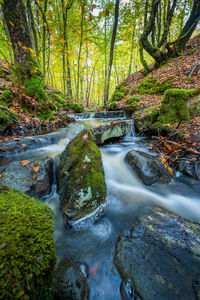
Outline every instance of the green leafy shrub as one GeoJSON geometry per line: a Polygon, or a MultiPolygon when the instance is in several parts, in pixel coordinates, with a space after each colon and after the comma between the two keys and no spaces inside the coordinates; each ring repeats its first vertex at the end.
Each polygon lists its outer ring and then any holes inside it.
{"type": "Polygon", "coordinates": [[[8,102],[8,103],[12,101],[14,97],[13,93],[9,90],[4,90],[2,93],[1,100],[8,102]]]}
{"type": "Polygon", "coordinates": [[[55,248],[53,238],[53,229],[54,215],[50,208],[39,201],[26,195],[19,191],[2,186],[0,186],[0,225],[1,229],[0,234],[0,299],[51,299],[52,278],[52,274],[56,258],[55,248]]]}
{"type": "Polygon", "coordinates": [[[166,80],[161,83],[160,83],[155,79],[151,76],[144,79],[140,85],[140,89],[139,93],[140,95],[147,94],[162,94],[168,89],[172,88],[172,85],[171,80],[166,80]]]}
{"type": "Polygon", "coordinates": [[[127,98],[126,103],[129,104],[136,102],[139,102],[140,100],[141,99],[137,96],[132,96],[134,97],[127,98]]]}
{"type": "Polygon", "coordinates": [[[124,97],[125,96],[124,93],[117,91],[116,90],[113,94],[110,102],[112,102],[117,101],[117,102],[122,100],[124,97]]]}

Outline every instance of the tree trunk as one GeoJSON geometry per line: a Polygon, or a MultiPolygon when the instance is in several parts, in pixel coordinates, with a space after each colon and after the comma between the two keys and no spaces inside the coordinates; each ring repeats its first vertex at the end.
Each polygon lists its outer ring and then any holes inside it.
{"type": "Polygon", "coordinates": [[[46,17],[47,6],[48,0],[45,0],[44,3],[44,8],[43,23],[43,27],[42,42],[43,58],[43,74],[45,80],[46,70],[46,28],[45,24],[46,26],[46,22],[45,15],[46,17]]]}
{"type": "Polygon", "coordinates": [[[118,23],[119,9],[119,1],[121,0],[116,0],[115,5],[115,16],[112,35],[111,41],[110,54],[110,56],[109,63],[106,80],[104,94],[104,106],[106,106],[108,102],[109,91],[110,81],[111,71],[112,67],[113,59],[114,48],[116,35],[118,23]]]}
{"type": "Polygon", "coordinates": [[[34,18],[31,5],[31,0],[27,0],[27,4],[28,16],[30,24],[30,27],[32,31],[33,35],[34,47],[37,58],[39,57],[38,42],[37,34],[35,26],[34,18]]]}

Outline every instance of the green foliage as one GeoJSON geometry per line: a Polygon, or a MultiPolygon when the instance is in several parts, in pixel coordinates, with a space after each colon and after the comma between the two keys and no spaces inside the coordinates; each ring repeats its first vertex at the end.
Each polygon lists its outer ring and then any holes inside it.
{"type": "Polygon", "coordinates": [[[160,115],[158,120],[160,124],[174,124],[182,120],[183,121],[188,121],[190,117],[189,110],[187,107],[187,102],[189,98],[199,94],[199,90],[194,90],[174,89],[170,89],[165,92],[165,93],[161,103],[160,111],[160,115]]]}
{"type": "Polygon", "coordinates": [[[125,96],[124,93],[117,91],[116,90],[113,94],[110,102],[112,102],[117,101],[117,102],[122,100],[124,97],[125,96]]]}
{"type": "Polygon", "coordinates": [[[130,94],[130,95],[134,95],[135,91],[135,89],[131,89],[130,94]]]}
{"type": "Polygon", "coordinates": [[[17,115],[12,112],[6,108],[4,107],[0,107],[0,133],[1,133],[11,124],[15,121],[17,121],[17,115]]]}
{"type": "Polygon", "coordinates": [[[139,102],[140,100],[141,99],[137,96],[134,96],[126,99],[126,103],[129,104],[136,102],[139,102]]]}
{"type": "Polygon", "coordinates": [[[13,93],[9,90],[4,90],[2,93],[1,100],[8,102],[11,102],[12,101],[14,97],[13,93]]]}
{"type": "Polygon", "coordinates": [[[0,186],[0,225],[1,229],[0,234],[0,299],[51,299],[50,290],[52,282],[52,272],[56,260],[56,256],[53,238],[53,229],[54,215],[50,208],[39,201],[26,195],[19,191],[2,186],[0,186]]]}
{"type": "Polygon", "coordinates": [[[49,93],[48,95],[50,99],[51,103],[51,104],[56,112],[58,110],[60,109],[68,106],[65,97],[62,93],[49,93]]]}
{"type": "Polygon", "coordinates": [[[110,111],[116,110],[115,109],[117,105],[116,101],[111,102],[107,107],[107,110],[110,111]]]}
{"type": "Polygon", "coordinates": [[[49,108],[47,109],[45,111],[45,109],[42,111],[38,111],[36,114],[37,117],[42,121],[48,120],[52,121],[55,120],[55,117],[54,117],[51,109],[49,108]]]}
{"type": "Polygon", "coordinates": [[[142,82],[140,85],[140,89],[139,93],[140,95],[147,94],[163,94],[166,90],[171,88],[172,86],[171,80],[166,80],[161,83],[160,83],[155,79],[151,76],[152,77],[146,77],[142,82]]]}
{"type": "Polygon", "coordinates": [[[135,124],[139,131],[143,131],[142,130],[152,126],[152,124],[154,124],[157,120],[159,116],[159,111],[155,112],[152,111],[153,109],[154,111],[155,107],[151,107],[151,111],[150,109],[149,107],[149,113],[148,113],[144,116],[143,117],[139,116],[135,119],[135,124]]]}
{"type": "Polygon", "coordinates": [[[125,97],[129,92],[130,87],[128,86],[127,86],[122,89],[121,90],[122,93],[124,93],[125,97]]]}
{"type": "Polygon", "coordinates": [[[69,105],[70,109],[71,109],[76,113],[80,113],[84,111],[84,106],[81,104],[74,103],[70,103],[69,105]]]}
{"type": "Polygon", "coordinates": [[[190,50],[188,54],[191,55],[195,52],[195,47],[192,45],[190,50]]]}

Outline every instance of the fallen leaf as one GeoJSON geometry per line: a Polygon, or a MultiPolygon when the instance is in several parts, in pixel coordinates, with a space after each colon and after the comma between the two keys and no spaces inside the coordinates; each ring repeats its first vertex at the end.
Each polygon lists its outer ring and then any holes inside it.
{"type": "Polygon", "coordinates": [[[90,270],[90,274],[94,277],[95,276],[98,269],[98,262],[96,262],[92,268],[90,270]]]}
{"type": "Polygon", "coordinates": [[[34,167],[35,165],[34,161],[31,165],[31,167],[34,167]]]}
{"type": "Polygon", "coordinates": [[[170,168],[168,168],[168,172],[172,175],[173,175],[173,170],[170,168]]]}
{"type": "Polygon", "coordinates": [[[37,173],[39,171],[40,167],[39,165],[38,167],[36,167],[34,168],[34,172],[37,173]]]}
{"type": "Polygon", "coordinates": [[[0,174],[0,180],[2,178],[2,174],[0,174]]]}
{"type": "Polygon", "coordinates": [[[34,174],[32,178],[33,178],[34,181],[36,178],[36,174],[34,174]]]}
{"type": "Polygon", "coordinates": [[[4,152],[8,151],[4,148],[0,148],[0,151],[4,152]]]}
{"type": "Polygon", "coordinates": [[[28,160],[24,160],[20,162],[22,163],[21,164],[23,167],[27,165],[29,162],[28,160]]]}
{"type": "Polygon", "coordinates": [[[25,148],[28,146],[25,144],[21,144],[22,147],[25,148]]]}

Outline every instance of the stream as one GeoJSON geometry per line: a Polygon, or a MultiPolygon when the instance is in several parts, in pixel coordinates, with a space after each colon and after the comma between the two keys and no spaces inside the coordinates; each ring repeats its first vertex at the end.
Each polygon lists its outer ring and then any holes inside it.
{"type": "MultiPolygon", "coordinates": [[[[150,186],[145,186],[124,160],[125,155],[132,149],[145,151],[148,152],[148,141],[143,137],[136,137],[133,125],[131,130],[127,136],[117,142],[108,144],[100,147],[106,179],[107,191],[107,204],[103,213],[98,216],[94,216],[78,222],[72,228],[63,225],[63,221],[61,213],[59,209],[59,197],[56,191],[56,181],[54,177],[54,181],[51,194],[41,199],[55,211],[56,215],[54,238],[56,245],[58,256],[64,256],[72,259],[82,265],[87,265],[89,270],[88,282],[90,291],[90,300],[121,300],[119,288],[122,281],[113,263],[116,242],[119,236],[125,231],[130,229],[134,220],[138,214],[142,212],[148,207],[157,206],[165,208],[192,221],[200,221],[200,185],[192,183],[192,178],[185,177],[179,173],[176,174],[176,180],[167,185],[157,184],[150,186]]],[[[58,154],[62,153],[69,141],[75,137],[84,127],[89,128],[111,121],[109,119],[97,119],[89,117],[85,118],[77,118],[76,124],[70,126],[57,144],[51,145],[35,150],[27,152],[24,159],[44,155],[54,157],[58,154]]],[[[20,160],[20,154],[15,158],[20,160]]]]}

